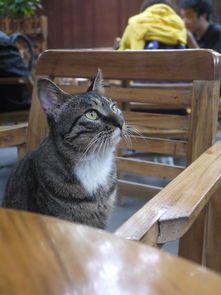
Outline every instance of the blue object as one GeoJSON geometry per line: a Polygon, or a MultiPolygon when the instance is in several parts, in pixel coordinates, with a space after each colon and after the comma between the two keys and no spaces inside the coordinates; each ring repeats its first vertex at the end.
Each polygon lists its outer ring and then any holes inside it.
{"type": "Polygon", "coordinates": [[[147,41],[144,48],[145,50],[149,50],[166,49],[183,49],[187,48],[185,46],[180,44],[172,45],[165,44],[160,42],[156,40],[149,40],[151,41],[147,41]]]}

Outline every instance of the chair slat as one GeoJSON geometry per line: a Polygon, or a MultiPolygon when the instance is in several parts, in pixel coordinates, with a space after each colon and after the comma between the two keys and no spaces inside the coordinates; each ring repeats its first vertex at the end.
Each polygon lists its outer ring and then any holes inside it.
{"type": "Polygon", "coordinates": [[[8,122],[12,123],[17,122],[28,122],[29,115],[29,111],[27,110],[21,110],[23,111],[18,111],[8,112],[0,113],[0,124],[8,123],[8,122]]]}
{"type": "Polygon", "coordinates": [[[164,164],[136,159],[131,159],[120,157],[117,158],[117,163],[118,171],[123,172],[123,171],[127,171],[129,173],[143,175],[153,177],[157,177],[165,179],[172,179],[174,178],[180,173],[184,170],[184,168],[179,166],[172,166],[164,164]]]}
{"type": "Polygon", "coordinates": [[[186,147],[187,143],[184,141],[172,140],[156,138],[141,137],[137,137],[133,136],[134,137],[130,137],[130,140],[131,144],[126,142],[122,140],[119,144],[119,148],[130,149],[152,153],[159,153],[168,155],[179,156],[185,156],[186,154],[186,147]]]}
{"type": "MultiPolygon", "coordinates": [[[[115,100],[119,102],[130,102],[149,103],[155,105],[155,104],[159,105],[166,104],[171,108],[171,104],[174,107],[183,106],[183,107],[187,106],[191,106],[192,88],[192,84],[188,85],[178,85],[174,84],[168,84],[172,86],[171,87],[166,84],[162,84],[154,85],[150,84],[142,87],[130,87],[126,88],[118,87],[105,87],[105,91],[108,96],[115,100]]],[[[87,91],[87,86],[71,85],[60,85],[63,90],[69,93],[79,93],[87,91]]]]}
{"type": "Polygon", "coordinates": [[[180,129],[187,130],[188,128],[188,116],[175,115],[163,114],[148,113],[140,112],[136,112],[124,111],[124,116],[127,123],[134,124],[144,126],[146,126],[150,128],[169,129],[180,129]]]}
{"type": "Polygon", "coordinates": [[[179,139],[186,140],[187,142],[188,136],[188,130],[180,129],[174,129],[156,128],[152,128],[144,126],[133,124],[132,128],[137,131],[134,132],[136,133],[139,133],[143,135],[144,136],[162,138],[168,138],[169,135],[170,139],[179,139]]]}
{"type": "Polygon", "coordinates": [[[162,187],[156,186],[147,185],[129,181],[118,179],[118,193],[123,196],[133,197],[144,200],[148,200],[150,199],[159,192],[161,191],[162,187]]]}

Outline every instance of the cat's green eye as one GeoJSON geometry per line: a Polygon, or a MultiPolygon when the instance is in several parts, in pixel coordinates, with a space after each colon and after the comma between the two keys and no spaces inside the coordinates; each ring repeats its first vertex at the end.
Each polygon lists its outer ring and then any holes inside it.
{"type": "Polygon", "coordinates": [[[115,113],[117,113],[119,109],[118,108],[116,104],[113,104],[111,107],[112,111],[115,113]]]}
{"type": "Polygon", "coordinates": [[[91,120],[97,120],[98,118],[98,113],[96,111],[92,110],[93,111],[89,111],[86,113],[85,114],[86,117],[91,120]]]}

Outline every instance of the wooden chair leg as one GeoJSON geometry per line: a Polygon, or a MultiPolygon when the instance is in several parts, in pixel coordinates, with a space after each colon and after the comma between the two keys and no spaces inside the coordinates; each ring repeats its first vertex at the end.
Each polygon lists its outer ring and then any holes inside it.
{"type": "Polygon", "coordinates": [[[204,241],[205,225],[206,216],[207,210],[207,206],[200,214],[188,232],[180,239],[179,244],[179,252],[178,250],[179,256],[180,256],[193,261],[197,263],[202,264],[203,260],[204,241]]]}
{"type": "Polygon", "coordinates": [[[213,196],[212,200],[210,201],[208,214],[208,218],[206,228],[206,232],[205,253],[205,266],[210,268],[216,271],[221,272],[221,187],[220,187],[213,196]]]}

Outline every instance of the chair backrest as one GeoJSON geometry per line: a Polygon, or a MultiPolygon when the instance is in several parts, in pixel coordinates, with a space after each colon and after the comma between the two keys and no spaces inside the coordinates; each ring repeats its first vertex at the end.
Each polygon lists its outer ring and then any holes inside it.
{"type": "MultiPolygon", "coordinates": [[[[131,147],[126,143],[122,141],[119,147],[122,149],[118,162],[119,178],[123,178],[119,182],[120,194],[130,196],[146,198],[151,197],[160,191],[160,187],[146,184],[146,177],[143,185],[130,180],[130,174],[141,175],[171,180],[181,172],[185,166],[171,165],[147,161],[152,154],[180,157],[188,165],[210,146],[214,142],[217,124],[219,89],[219,56],[211,50],[200,49],[194,50],[139,51],[105,51],[83,50],[48,50],[41,55],[36,66],[36,77],[46,76],[53,78],[59,77],[84,78],[90,79],[95,76],[97,69],[101,68],[107,85],[106,94],[118,101],[124,110],[126,121],[130,123],[143,133],[143,136],[131,136],[131,147]],[[186,114],[174,114],[174,109],[189,109],[186,114]],[[147,109],[159,108],[157,114],[147,109]],[[142,105],[143,110],[136,104],[142,105]]],[[[36,98],[36,91],[34,91],[32,108],[29,125],[28,150],[34,148],[45,135],[46,125],[45,117],[36,98]]],[[[63,89],[74,93],[85,91],[87,87],[77,86],[64,86],[63,89]]]]}

